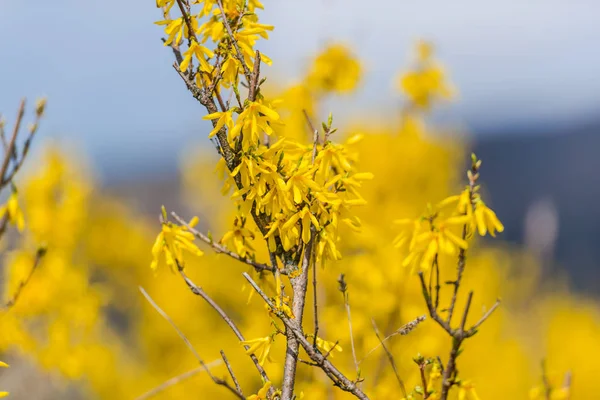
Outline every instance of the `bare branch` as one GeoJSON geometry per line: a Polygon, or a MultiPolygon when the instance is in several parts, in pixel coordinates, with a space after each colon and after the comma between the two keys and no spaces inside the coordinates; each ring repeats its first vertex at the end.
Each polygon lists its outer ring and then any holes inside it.
{"type": "Polygon", "coordinates": [[[206,235],[200,232],[192,227],[174,212],[170,213],[174,219],[180,224],[184,226],[196,237],[209,245],[213,248],[215,252],[224,254],[236,260],[254,267],[256,271],[261,271],[265,270],[273,272],[274,271],[273,267],[255,261],[241,256],[234,252],[229,250],[224,246],[220,244],[215,242],[206,235]]]}
{"type": "MultiPolygon", "coordinates": [[[[19,298],[24,288],[27,286],[38,267],[42,259],[46,253],[46,248],[40,248],[37,252],[32,266],[24,280],[21,281],[15,292],[9,301],[7,301],[3,308],[7,310],[14,306],[19,298]]],[[[2,226],[6,227],[6,218],[4,218],[2,226]]]]}
{"type": "Polygon", "coordinates": [[[140,285],[139,289],[146,299],[155,309],[161,316],[167,320],[187,346],[212,380],[217,384],[225,387],[239,398],[245,400],[245,396],[235,388],[231,387],[227,382],[214,376],[203,360],[183,332],[181,331],[164,310],[162,310],[145,290],[140,285]]]}
{"type": "MultiPolygon", "coordinates": [[[[170,387],[175,385],[188,379],[204,371],[205,371],[204,367],[200,366],[191,370],[179,375],[172,378],[166,381],[160,385],[137,397],[135,400],[146,400],[155,396],[164,391],[170,387]]],[[[206,364],[209,368],[221,364],[222,360],[216,360],[207,364],[206,364]]]]}
{"type": "Polygon", "coordinates": [[[228,360],[223,350],[220,350],[220,353],[223,360],[234,383],[238,392],[243,395],[243,392],[239,383],[228,360]]]}
{"type": "MultiPolygon", "coordinates": [[[[371,320],[374,331],[377,337],[387,356],[396,377],[404,398],[407,398],[407,394],[405,386],[403,381],[401,378],[397,369],[395,361],[391,353],[385,345],[384,342],[387,338],[382,340],[378,329],[375,320],[372,318],[371,320]]],[[[388,336],[388,339],[390,337],[392,336],[388,336]]]]}
{"type": "MultiPolygon", "coordinates": [[[[198,286],[189,278],[187,276],[177,260],[180,274],[192,292],[192,293],[201,297],[217,312],[234,333],[240,341],[245,341],[245,339],[241,332],[233,321],[225,312],[202,288],[198,286]]],[[[270,379],[254,354],[251,354],[250,357],[255,365],[256,368],[264,381],[269,381],[270,379]]],[[[247,351],[250,347],[246,345],[244,347],[247,351]]],[[[270,390],[270,393],[274,393],[274,390],[270,390]]]]}
{"type": "Polygon", "coordinates": [[[479,321],[472,326],[466,334],[468,338],[469,337],[473,336],[477,331],[478,327],[484,323],[492,314],[499,306],[502,300],[498,299],[496,301],[490,309],[481,317],[479,321]]]}
{"type": "Polygon", "coordinates": [[[390,334],[382,340],[379,341],[381,342],[379,345],[372,349],[359,361],[359,365],[366,359],[376,350],[384,344],[388,340],[397,335],[405,336],[409,334],[413,330],[422,322],[426,319],[426,315],[422,315],[409,322],[390,334]]]}

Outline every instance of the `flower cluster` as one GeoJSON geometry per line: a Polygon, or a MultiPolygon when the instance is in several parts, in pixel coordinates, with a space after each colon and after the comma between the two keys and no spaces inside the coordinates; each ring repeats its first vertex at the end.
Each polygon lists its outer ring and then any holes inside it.
{"type": "MultiPolygon", "coordinates": [[[[347,146],[358,141],[356,137],[341,145],[329,140],[336,130],[332,128],[332,116],[322,126],[322,134],[316,133],[313,141],[296,141],[287,136],[276,108],[280,101],[266,98],[261,89],[260,62],[271,63],[268,57],[254,49],[257,39],[267,39],[272,26],[260,23],[255,11],[263,5],[257,1],[219,0],[198,1],[198,9],[183,10],[181,17],[172,19],[170,15],[176,0],[158,0],[157,6],[163,8],[165,19],[156,23],[165,27],[165,43],[181,54],[180,73],[193,79],[204,94],[203,102],[211,112],[203,118],[212,121],[213,128],[208,136],[217,140],[221,156],[218,167],[225,179],[224,194],[232,188],[238,211],[233,228],[221,239],[222,243],[243,257],[254,258],[253,238],[262,237],[267,241],[270,252],[289,260],[314,238],[317,261],[340,259],[338,230],[340,221],[358,231],[361,222],[349,212],[351,208],[366,203],[359,191],[362,181],[373,178],[371,174],[359,172],[356,166],[356,156],[347,146]],[[242,101],[240,88],[244,79],[248,97],[242,101]]],[[[308,80],[324,91],[345,91],[353,88],[360,71],[359,65],[345,48],[333,46],[319,58],[308,80]],[[337,79],[337,68],[343,68],[345,79],[337,79]]],[[[166,236],[175,228],[170,225],[163,225],[163,232],[166,236]]],[[[161,247],[158,239],[154,249],[155,258],[161,247]]],[[[195,252],[184,239],[184,247],[195,252]]]]}
{"type": "Polygon", "coordinates": [[[404,247],[408,241],[408,255],[403,262],[403,266],[413,269],[427,270],[437,262],[438,254],[456,255],[458,251],[468,250],[468,240],[472,237],[474,232],[478,232],[480,236],[485,236],[488,232],[491,236],[495,236],[495,232],[502,232],[504,227],[493,210],[488,207],[482,199],[478,182],[481,163],[473,153],[472,159],[472,167],[467,173],[470,184],[458,195],[450,196],[434,206],[429,205],[426,212],[415,220],[407,219],[399,219],[396,223],[409,228],[400,233],[393,242],[397,248],[404,247]]]}

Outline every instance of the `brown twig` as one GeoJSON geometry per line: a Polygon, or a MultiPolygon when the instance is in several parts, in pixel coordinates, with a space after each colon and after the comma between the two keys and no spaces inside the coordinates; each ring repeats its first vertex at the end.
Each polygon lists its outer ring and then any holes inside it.
{"type": "Polygon", "coordinates": [[[223,360],[231,377],[238,392],[243,395],[243,392],[239,383],[228,360],[223,350],[220,350],[220,353],[223,360]]]}
{"type": "MultiPolygon", "coordinates": [[[[292,305],[292,312],[295,317],[293,324],[301,329],[305,304],[308,281],[308,272],[312,255],[315,238],[315,231],[311,224],[311,237],[304,249],[303,257],[299,273],[295,276],[290,276],[290,283],[292,287],[293,294],[292,305]]],[[[295,382],[298,356],[299,349],[298,340],[286,324],[286,332],[287,344],[286,355],[284,363],[284,371],[282,387],[282,400],[292,399],[295,382]]]]}
{"type": "MultiPolygon", "coordinates": [[[[194,294],[199,296],[205,300],[220,316],[231,329],[237,338],[241,341],[245,341],[244,337],[239,329],[233,321],[225,312],[202,288],[198,286],[187,276],[176,259],[179,268],[179,272],[185,282],[192,292],[194,294]]],[[[250,356],[256,368],[264,381],[268,381],[270,380],[264,369],[260,364],[257,358],[253,353],[250,356]]],[[[244,344],[244,347],[247,351],[250,347],[244,344]]],[[[272,387],[269,393],[274,393],[274,389],[272,387]]]]}
{"type": "MultiPolygon", "coordinates": [[[[134,400],[146,400],[155,396],[164,391],[170,387],[176,385],[181,382],[186,380],[204,371],[205,371],[204,367],[200,366],[191,370],[179,375],[172,378],[164,382],[160,385],[148,391],[140,396],[139,396],[134,400]]],[[[207,364],[206,364],[209,368],[218,365],[223,361],[220,360],[216,360],[207,364]]]]}
{"type": "Polygon", "coordinates": [[[220,244],[215,242],[206,235],[200,232],[192,227],[174,212],[171,212],[172,217],[180,224],[184,226],[197,238],[211,246],[216,253],[221,253],[227,255],[232,258],[243,263],[250,265],[257,271],[259,272],[264,270],[273,272],[274,271],[273,267],[265,264],[259,263],[253,260],[243,257],[236,253],[227,249],[226,247],[220,244]]]}
{"type": "Polygon", "coordinates": [[[382,340],[380,340],[380,344],[369,351],[358,363],[359,365],[365,360],[376,350],[384,344],[388,340],[395,336],[399,335],[404,336],[408,334],[414,330],[418,325],[426,319],[426,315],[422,315],[409,322],[390,334],[382,340]]]}
{"type": "Polygon", "coordinates": [[[185,335],[177,326],[164,310],[162,310],[145,290],[140,285],[139,289],[140,291],[146,299],[161,316],[171,325],[193,354],[197,360],[215,384],[225,387],[227,389],[239,398],[245,400],[245,396],[235,388],[229,385],[226,381],[214,376],[206,364],[195,349],[189,340],[185,335]]]}
{"type": "MultiPolygon", "coordinates": [[[[298,325],[286,315],[282,312],[276,311],[276,315],[280,318],[286,327],[296,338],[311,360],[318,365],[321,370],[342,390],[350,393],[362,400],[367,400],[369,399],[359,387],[357,384],[349,379],[344,375],[326,358],[319,352],[314,349],[311,343],[309,343],[301,329],[301,325],[298,325]]],[[[267,296],[247,273],[242,273],[245,278],[271,309],[276,310],[275,306],[267,296]]]]}
{"type": "Polygon", "coordinates": [[[372,317],[371,321],[375,334],[384,350],[387,356],[395,375],[401,390],[404,398],[407,398],[407,394],[404,382],[403,381],[400,376],[393,356],[387,347],[384,342],[387,338],[382,340],[377,326],[375,321],[372,317]]]}
{"type": "MultiPolygon", "coordinates": [[[[46,253],[46,248],[40,248],[37,252],[32,266],[24,280],[22,280],[10,300],[6,302],[3,308],[5,310],[9,309],[15,305],[19,298],[22,293],[23,289],[27,286],[38,267],[42,259],[46,253]]],[[[6,217],[3,221],[7,221],[6,217]]],[[[6,223],[3,224],[5,227],[6,223]]]]}
{"type": "Polygon", "coordinates": [[[425,364],[421,363],[419,366],[421,380],[423,388],[423,398],[424,400],[428,399],[430,395],[429,392],[428,388],[427,379],[425,375],[425,364]]]}
{"type": "Polygon", "coordinates": [[[18,110],[17,116],[11,137],[8,144],[0,170],[0,174],[1,186],[3,187],[7,182],[5,178],[10,162],[15,151],[16,141],[24,115],[25,109],[25,99],[22,99],[18,110]]]}

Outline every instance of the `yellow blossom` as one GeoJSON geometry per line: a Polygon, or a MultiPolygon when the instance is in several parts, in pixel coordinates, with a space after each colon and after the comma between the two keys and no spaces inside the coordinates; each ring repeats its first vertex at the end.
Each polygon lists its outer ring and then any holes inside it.
{"type": "Polygon", "coordinates": [[[338,344],[334,342],[327,341],[317,336],[316,341],[317,348],[319,349],[321,353],[325,354],[329,354],[329,357],[334,357],[333,351],[332,350],[336,349],[339,353],[343,351],[342,347],[338,344]]]}
{"type": "Polygon", "coordinates": [[[226,233],[223,237],[220,242],[230,249],[235,250],[236,253],[242,257],[246,257],[255,251],[250,241],[254,239],[254,234],[247,228],[245,228],[241,218],[236,218],[234,224],[234,228],[226,233]]]}
{"type": "Polygon", "coordinates": [[[478,231],[478,233],[482,236],[489,232],[492,237],[495,237],[495,231],[504,232],[504,226],[497,217],[494,211],[487,207],[482,200],[478,200],[475,205],[474,215],[478,231]]]}
{"type": "Polygon", "coordinates": [[[17,193],[16,190],[13,190],[6,204],[0,207],[0,218],[8,214],[8,219],[11,223],[16,225],[19,232],[22,232],[25,224],[22,210],[19,206],[17,193]]]}
{"type": "Polygon", "coordinates": [[[273,384],[269,381],[268,381],[264,383],[263,388],[259,389],[258,393],[247,397],[246,399],[249,400],[267,400],[268,398],[268,392],[272,385],[273,384]]]}
{"type": "Polygon", "coordinates": [[[215,136],[223,126],[226,126],[229,131],[233,128],[234,124],[232,117],[233,110],[231,109],[224,112],[217,112],[209,114],[203,117],[204,120],[213,120],[217,119],[216,125],[215,125],[213,130],[210,132],[208,137],[211,138],[215,136]]]}
{"type": "Polygon", "coordinates": [[[344,46],[337,44],[328,47],[322,51],[315,61],[313,68],[308,75],[307,80],[312,87],[320,91],[327,92],[347,93],[355,89],[360,78],[361,74],[361,67],[355,56],[344,46]]]}
{"type": "MultiPolygon", "coordinates": [[[[152,248],[152,253],[153,259],[151,265],[152,270],[157,269],[161,254],[164,254],[166,263],[174,271],[177,269],[178,265],[183,266],[184,262],[183,255],[183,249],[197,256],[202,256],[203,252],[193,243],[194,239],[194,235],[190,232],[186,226],[179,226],[169,222],[163,222],[161,231],[157,237],[152,248]]],[[[195,217],[188,223],[192,227],[198,223],[198,219],[195,217]]]]}
{"type": "Polygon", "coordinates": [[[214,53],[210,50],[197,42],[194,39],[188,49],[184,52],[182,61],[179,67],[182,72],[187,71],[189,65],[192,60],[193,55],[199,61],[201,70],[203,71],[210,72],[212,68],[206,59],[206,57],[210,58],[214,57],[214,53]]]}
{"type": "Polygon", "coordinates": [[[471,381],[464,381],[460,380],[458,386],[458,400],[479,400],[479,398],[471,381]]]}
{"type": "Polygon", "coordinates": [[[257,357],[260,365],[264,365],[265,361],[270,360],[269,354],[272,344],[274,340],[274,335],[270,335],[270,336],[243,341],[240,342],[241,345],[250,347],[246,350],[246,354],[250,355],[253,354],[257,357]]]}

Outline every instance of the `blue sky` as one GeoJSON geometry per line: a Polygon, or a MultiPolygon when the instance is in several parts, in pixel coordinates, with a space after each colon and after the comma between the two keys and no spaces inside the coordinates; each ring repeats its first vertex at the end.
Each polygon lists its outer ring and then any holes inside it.
{"type": "MultiPolygon", "coordinates": [[[[600,2],[589,0],[510,0],[487,2],[472,0],[432,1],[381,0],[372,2],[349,0],[263,0],[267,10],[262,14],[262,21],[277,26],[271,37],[261,48],[276,61],[269,74],[281,82],[296,78],[311,55],[328,40],[355,43],[358,54],[365,61],[366,75],[360,94],[351,100],[342,100],[332,107],[341,117],[371,112],[369,104],[376,104],[380,119],[398,103],[391,85],[396,73],[408,60],[412,43],[421,37],[434,41],[460,93],[459,101],[443,113],[442,117],[478,129],[486,130],[497,126],[556,122],[591,117],[600,103],[600,53],[596,50],[600,39],[600,2]]],[[[84,149],[102,175],[159,171],[174,166],[179,153],[190,140],[205,141],[207,125],[201,121],[203,111],[187,92],[170,66],[172,62],[171,53],[160,44],[161,30],[152,23],[161,17],[152,0],[123,0],[119,2],[68,0],[0,0],[0,57],[2,61],[0,111],[12,121],[20,97],[49,96],[49,108],[41,133],[47,137],[59,137],[84,149]]]]}

